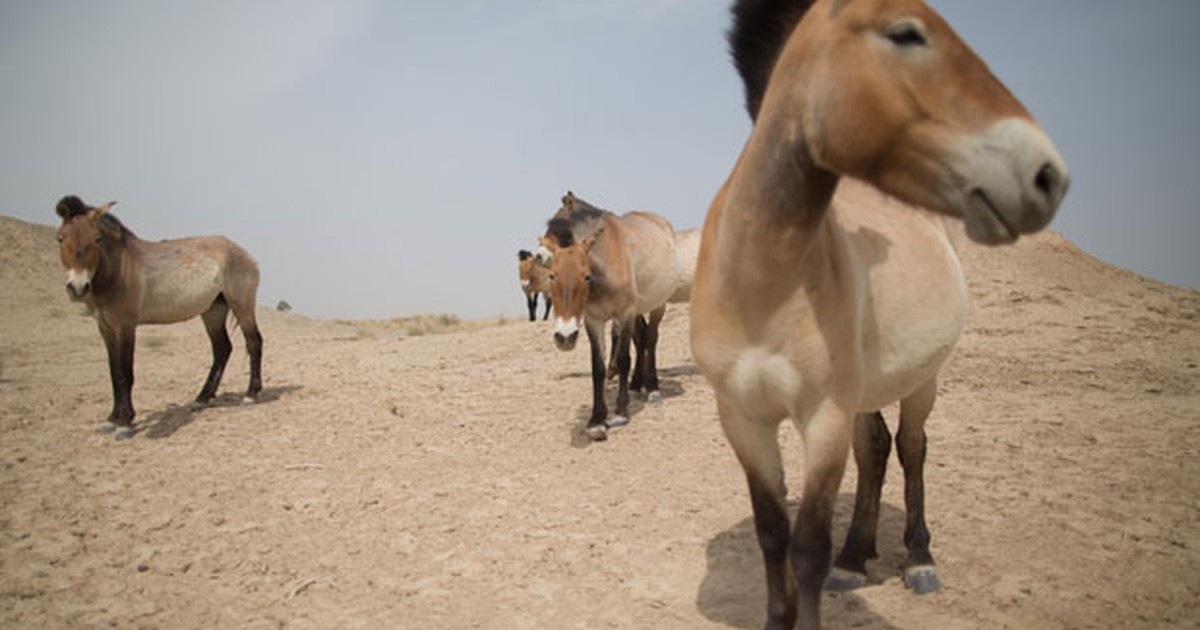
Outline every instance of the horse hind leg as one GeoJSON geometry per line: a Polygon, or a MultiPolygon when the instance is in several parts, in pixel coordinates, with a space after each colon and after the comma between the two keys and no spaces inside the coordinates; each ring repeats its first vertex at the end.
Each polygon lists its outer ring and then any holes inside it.
{"type": "Polygon", "coordinates": [[[906,521],[904,540],[907,551],[905,574],[905,584],[917,594],[927,594],[941,589],[941,582],[929,548],[931,540],[925,517],[923,472],[926,453],[926,436],[923,427],[936,398],[936,379],[931,381],[901,402],[900,423],[896,438],[898,453],[905,475],[905,491],[906,521]]]}
{"type": "Polygon", "coordinates": [[[642,340],[643,348],[640,354],[644,355],[643,368],[641,374],[646,394],[647,401],[653,405],[661,404],[662,400],[657,373],[657,346],[659,335],[659,328],[667,307],[663,306],[651,313],[648,321],[643,320],[641,324],[643,328],[642,340]]]}
{"type": "Polygon", "coordinates": [[[230,300],[230,306],[237,322],[243,333],[250,362],[250,374],[248,387],[242,402],[244,404],[254,404],[262,390],[261,368],[263,349],[263,338],[257,325],[255,311],[255,305],[252,292],[248,299],[230,300]]]}
{"type": "Polygon", "coordinates": [[[215,396],[232,350],[232,344],[226,329],[226,324],[229,307],[223,296],[219,295],[206,312],[202,313],[201,318],[211,342],[213,361],[207,378],[195,401],[196,405],[207,405],[215,396]]]}
{"type": "Polygon", "coordinates": [[[825,589],[831,591],[848,591],[865,586],[867,575],[866,562],[877,557],[876,539],[882,490],[885,477],[887,461],[891,451],[891,437],[881,412],[877,412],[856,415],[852,446],[858,473],[858,477],[853,516],[844,546],[839,554],[825,583],[825,589]]]}

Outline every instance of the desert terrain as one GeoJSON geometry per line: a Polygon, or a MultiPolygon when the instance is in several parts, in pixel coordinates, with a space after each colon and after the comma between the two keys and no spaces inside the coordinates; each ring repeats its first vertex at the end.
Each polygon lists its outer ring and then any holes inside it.
{"type": "MultiPolygon", "coordinates": [[[[134,396],[140,433],[125,443],[95,431],[112,406],[105,352],[93,321],[66,298],[52,228],[0,217],[0,626],[15,628],[759,628],[764,620],[765,588],[744,478],[716,423],[713,396],[688,354],[688,309],[673,306],[663,324],[659,357],[665,400],[660,407],[634,402],[631,424],[592,444],[581,434],[591,400],[586,347],[565,354],[553,348],[550,323],[522,320],[413,328],[411,320],[350,322],[312,319],[261,305],[265,391],[258,405],[240,406],[248,365],[239,333],[217,405],[193,412],[188,406],[208,372],[208,341],[199,322],[139,329],[134,396]]],[[[1053,232],[1001,249],[961,248],[974,302],[970,323],[940,383],[940,398],[928,425],[927,512],[944,590],[920,598],[906,591],[901,580],[903,513],[901,471],[893,454],[884,493],[879,548],[867,588],[823,599],[824,620],[829,628],[1195,628],[1200,619],[1200,292],[1160,284],[1093,259],[1053,232]]],[[[834,521],[838,545],[848,524],[856,469],[850,463],[834,521]]],[[[786,423],[781,431],[789,472],[802,466],[797,432],[786,423]]],[[[513,310],[522,304],[513,263],[513,310]]]]}

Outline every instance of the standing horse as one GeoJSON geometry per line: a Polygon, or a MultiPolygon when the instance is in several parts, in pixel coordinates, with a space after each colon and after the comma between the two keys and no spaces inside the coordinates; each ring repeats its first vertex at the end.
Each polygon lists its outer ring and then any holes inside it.
{"type": "Polygon", "coordinates": [[[96,320],[107,350],[114,398],[113,410],[101,431],[116,431],[117,440],[132,438],[134,413],[131,399],[136,326],[143,324],[170,324],[200,316],[211,341],[213,360],[209,375],[194,402],[207,405],[214,397],[233,347],[226,331],[227,315],[231,309],[242,330],[250,357],[250,382],[243,402],[254,402],[261,390],[262,337],[255,320],[256,293],[259,280],[258,265],[245,250],[223,237],[217,236],[150,242],[139,239],[108,211],[115,201],[93,209],[75,196],[66,196],[57,204],[56,211],[62,222],[58,232],[61,260],[67,274],[66,289],[71,300],[84,303],[96,320]]]}
{"type": "Polygon", "coordinates": [[[940,583],[931,557],[923,503],[924,423],[935,398],[937,373],[952,351],[967,315],[967,293],[957,258],[940,223],[906,203],[965,220],[968,237],[985,244],[1010,243],[1049,224],[1069,185],[1066,165],[1032,117],[938,15],[919,0],[739,0],[729,40],[754,125],[743,152],[707,214],[692,295],[692,348],[695,359],[714,389],[721,427],[745,472],[766,571],[768,628],[819,628],[820,591],[830,572],[833,506],[851,446],[860,471],[854,516],[831,586],[861,583],[867,559],[874,557],[879,498],[891,438],[878,410],[892,401],[902,401],[897,446],[905,476],[907,583],[917,593],[936,589],[940,583]],[[804,438],[803,490],[794,530],[790,527],[776,427],[790,417],[804,438]]]}
{"type": "Polygon", "coordinates": [[[551,309],[549,271],[547,267],[539,263],[536,257],[531,251],[521,249],[518,253],[518,272],[521,288],[526,297],[529,321],[536,321],[536,315],[538,296],[542,295],[545,303],[543,320],[548,319],[551,309]]]}
{"type": "Polygon", "coordinates": [[[569,218],[559,217],[549,221],[548,232],[555,240],[551,268],[551,288],[555,316],[554,339],[557,347],[565,351],[574,349],[582,320],[591,350],[593,393],[593,409],[585,432],[593,441],[606,439],[608,429],[627,423],[630,363],[629,344],[631,339],[639,342],[638,355],[645,386],[652,400],[658,394],[655,361],[658,326],[665,311],[665,304],[676,288],[678,274],[674,249],[674,232],[667,220],[651,213],[633,212],[618,216],[606,211],[586,210],[574,212],[569,218]],[[603,327],[610,319],[617,326],[618,337],[615,343],[618,374],[618,392],[615,415],[610,421],[604,397],[605,368],[603,346],[603,327]],[[649,314],[645,326],[635,325],[635,320],[642,314],[649,314]]]}

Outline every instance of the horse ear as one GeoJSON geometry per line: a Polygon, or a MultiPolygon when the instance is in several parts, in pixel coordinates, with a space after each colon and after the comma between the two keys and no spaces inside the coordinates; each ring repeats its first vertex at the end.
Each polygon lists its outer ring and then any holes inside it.
{"type": "Polygon", "coordinates": [[[522,249],[518,253],[518,259],[521,261],[525,261],[534,255],[530,251],[522,249]]]}
{"type": "Polygon", "coordinates": [[[103,205],[94,209],[87,214],[89,218],[94,221],[98,220],[103,216],[108,213],[111,208],[118,202],[114,201],[111,201],[103,205]]]}

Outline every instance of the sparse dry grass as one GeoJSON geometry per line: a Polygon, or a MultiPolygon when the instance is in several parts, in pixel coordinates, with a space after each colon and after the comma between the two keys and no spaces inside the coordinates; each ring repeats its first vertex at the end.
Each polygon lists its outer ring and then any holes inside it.
{"type": "Polygon", "coordinates": [[[414,337],[462,332],[507,325],[512,320],[502,316],[496,318],[477,320],[466,320],[452,314],[443,313],[400,316],[387,320],[338,320],[338,323],[355,327],[357,339],[374,339],[381,332],[397,332],[406,337],[414,337]]]}

